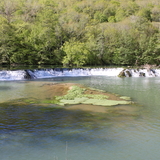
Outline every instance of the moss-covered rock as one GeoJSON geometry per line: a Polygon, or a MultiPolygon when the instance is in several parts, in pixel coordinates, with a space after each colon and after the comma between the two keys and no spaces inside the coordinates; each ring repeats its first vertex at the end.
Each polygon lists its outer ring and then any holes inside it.
{"type": "Polygon", "coordinates": [[[123,70],[119,73],[118,77],[122,77],[120,78],[125,77],[126,77],[125,73],[125,69],[123,70]]]}
{"type": "Polygon", "coordinates": [[[85,89],[74,85],[75,86],[71,86],[71,89],[67,91],[69,92],[65,95],[63,96],[57,96],[56,99],[59,100],[65,99],[66,100],[74,100],[75,98],[79,98],[83,97],[83,92],[84,94],[85,89]]]}
{"type": "Polygon", "coordinates": [[[129,104],[131,103],[130,99],[131,101],[130,97],[123,96],[121,97],[117,95],[103,91],[92,88],[88,88],[80,85],[78,84],[69,84],[71,83],[66,84],[60,83],[61,84],[44,85],[42,86],[47,93],[48,90],[50,94],[51,92],[51,95],[44,97],[46,96],[43,96],[39,98],[34,98],[20,99],[18,103],[33,104],[40,104],[45,106],[50,104],[50,105],[54,104],[55,105],[61,106],[70,105],[76,105],[81,104],[85,105],[104,106],[113,106],[121,104],[129,104]],[[52,98],[51,96],[52,94],[52,98]]]}
{"type": "Polygon", "coordinates": [[[108,96],[101,94],[85,94],[86,89],[84,88],[82,88],[78,86],[72,86],[71,88],[66,95],[62,96],[57,96],[56,99],[59,100],[73,100],[77,98],[86,98],[84,97],[88,98],[99,99],[104,99],[108,98],[108,96]]]}
{"type": "Polygon", "coordinates": [[[126,96],[121,96],[120,98],[125,100],[129,100],[130,102],[131,98],[126,96]]]}
{"type": "Polygon", "coordinates": [[[96,99],[101,100],[109,98],[108,96],[101,94],[85,94],[82,96],[87,97],[91,99],[96,99]]]}
{"type": "Polygon", "coordinates": [[[116,96],[117,99],[107,99],[110,97],[103,93],[105,92],[96,91],[96,94],[94,94],[93,90],[85,88],[82,88],[78,86],[72,86],[71,88],[66,95],[62,96],[59,96],[55,98],[60,102],[57,104],[62,105],[73,104],[71,105],[80,104],[96,105],[107,106],[112,106],[120,104],[129,104],[132,102],[127,100],[130,100],[129,97],[119,97],[119,100],[116,96]],[[122,100],[120,99],[126,99],[126,101],[122,100]],[[87,93],[93,93],[91,94],[85,94],[87,93]],[[97,94],[98,93],[100,94],[97,94]]]}
{"type": "Polygon", "coordinates": [[[122,101],[112,100],[102,99],[104,100],[94,99],[89,99],[81,103],[86,104],[98,105],[105,106],[112,106],[122,104],[129,104],[132,102],[126,101],[122,101]]]}

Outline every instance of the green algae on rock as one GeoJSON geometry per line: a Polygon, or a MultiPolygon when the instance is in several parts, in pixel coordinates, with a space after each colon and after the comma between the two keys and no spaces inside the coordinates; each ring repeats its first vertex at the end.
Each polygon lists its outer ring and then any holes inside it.
{"type": "Polygon", "coordinates": [[[67,100],[63,99],[59,101],[61,102],[59,103],[60,105],[73,104],[88,104],[95,105],[108,106],[112,106],[122,104],[129,104],[132,102],[128,101],[120,101],[114,100],[116,101],[112,100],[109,100],[105,99],[107,100],[103,99],[104,100],[96,99],[91,99],[87,98],[83,97],[85,98],[76,98],[73,100],[67,100]]]}
{"type": "Polygon", "coordinates": [[[108,96],[99,94],[85,94],[82,96],[87,97],[91,99],[96,99],[101,100],[109,98],[108,96]]]}
{"type": "Polygon", "coordinates": [[[120,98],[125,100],[129,100],[130,102],[131,98],[126,96],[121,96],[120,98]]]}
{"type": "MultiPolygon", "coordinates": [[[[62,96],[57,96],[56,99],[59,100],[75,100],[76,98],[86,98],[84,97],[88,98],[99,99],[104,99],[108,98],[108,96],[101,94],[85,94],[86,89],[84,88],[82,88],[78,86],[72,86],[71,88],[66,95],[62,96]]],[[[80,99],[76,99],[78,100],[80,99]]]]}
{"type": "Polygon", "coordinates": [[[66,100],[74,100],[76,98],[80,98],[84,96],[82,96],[85,90],[85,89],[74,85],[73,87],[72,85],[70,91],[69,89],[66,95],[62,96],[57,96],[56,99],[59,100],[65,99],[66,100]]]}
{"type": "Polygon", "coordinates": [[[59,84],[45,85],[41,86],[44,88],[44,96],[42,95],[41,94],[40,98],[32,98],[23,99],[19,100],[19,103],[34,104],[40,104],[45,106],[48,105],[52,105],[52,104],[60,106],[71,105],[78,105],[80,104],[85,105],[104,106],[113,106],[121,104],[128,104],[133,103],[130,101],[130,97],[121,96],[123,97],[121,97],[117,95],[100,90],[99,90],[92,88],[85,87],[81,85],[77,84],[69,83],[61,83],[59,84]]]}
{"type": "Polygon", "coordinates": [[[132,102],[126,101],[122,101],[112,100],[102,99],[104,100],[94,99],[89,99],[81,103],[86,104],[98,105],[105,106],[112,106],[122,104],[129,104],[132,102]]]}
{"type": "Polygon", "coordinates": [[[72,104],[70,105],[81,104],[95,105],[108,106],[113,106],[121,104],[130,104],[131,102],[128,96],[126,99],[126,100],[127,101],[121,100],[125,98],[123,97],[114,97],[117,99],[109,99],[109,96],[105,94],[104,93],[104,92],[99,91],[95,90],[99,93],[96,93],[95,95],[94,90],[87,88],[83,88],[75,85],[73,86],[72,86],[66,95],[62,96],[57,96],[56,99],[60,102],[57,104],[62,105],[67,105],[72,104]],[[87,91],[90,93],[92,93],[93,94],[88,94],[87,91]]]}

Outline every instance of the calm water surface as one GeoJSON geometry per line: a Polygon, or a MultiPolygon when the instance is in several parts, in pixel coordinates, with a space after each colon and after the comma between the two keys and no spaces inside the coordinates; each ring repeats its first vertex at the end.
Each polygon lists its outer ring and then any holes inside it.
{"type": "Polygon", "coordinates": [[[0,82],[0,154],[1,160],[145,160],[157,160],[160,156],[160,106],[160,78],[128,78],[106,77],[98,76],[96,77],[61,78],[55,79],[49,79],[38,81],[26,81],[4,82],[0,82]],[[40,104],[35,105],[33,104],[25,105],[21,104],[17,105],[15,102],[22,98],[24,99],[30,97],[40,99],[44,97],[44,92],[41,86],[49,82],[66,83],[71,82],[83,84],[90,87],[101,89],[124,96],[130,96],[136,104],[134,105],[122,106],[116,106],[114,111],[109,113],[102,113],[88,112],[80,110],[69,110],[61,108],[58,108],[54,105],[43,106],[40,104]]]}

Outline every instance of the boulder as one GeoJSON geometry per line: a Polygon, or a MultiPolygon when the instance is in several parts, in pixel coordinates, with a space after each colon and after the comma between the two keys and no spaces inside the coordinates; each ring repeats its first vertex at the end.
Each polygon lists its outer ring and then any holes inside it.
{"type": "Polygon", "coordinates": [[[129,70],[126,70],[125,72],[128,76],[126,77],[132,77],[132,75],[129,70]]]}
{"type": "Polygon", "coordinates": [[[118,77],[126,77],[125,73],[125,69],[123,70],[119,73],[118,77]]]}
{"type": "Polygon", "coordinates": [[[145,73],[141,72],[139,74],[140,77],[145,77],[145,73]]]}
{"type": "Polygon", "coordinates": [[[24,78],[27,79],[32,79],[31,75],[29,74],[28,70],[25,70],[25,73],[24,78]]]}
{"type": "Polygon", "coordinates": [[[26,79],[36,79],[37,78],[31,70],[25,70],[26,73],[24,77],[26,79]]]}

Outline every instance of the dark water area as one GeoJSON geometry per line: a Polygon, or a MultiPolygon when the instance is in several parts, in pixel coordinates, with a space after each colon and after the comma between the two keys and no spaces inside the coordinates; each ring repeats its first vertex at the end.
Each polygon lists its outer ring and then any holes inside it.
{"type": "Polygon", "coordinates": [[[0,82],[0,154],[2,160],[75,160],[86,160],[90,159],[95,160],[99,159],[102,160],[111,160],[115,159],[122,160],[135,160],[148,159],[157,160],[160,155],[159,151],[160,147],[160,101],[159,97],[160,93],[160,77],[142,78],[137,77],[135,78],[125,78],[98,76],[89,76],[87,77],[66,77],[26,81],[20,81],[0,82]],[[130,96],[135,103],[131,105],[120,105],[112,107],[105,107],[106,112],[101,111],[101,107],[98,108],[99,113],[94,110],[87,111],[79,109],[68,109],[73,106],[60,107],[54,104],[48,104],[22,103],[22,100],[29,98],[38,99],[42,99],[47,94],[46,90],[44,93],[42,86],[47,83],[73,83],[82,84],[86,86],[99,89],[124,96],[130,96]]]}
{"type": "MultiPolygon", "coordinates": [[[[0,107],[1,111],[1,115],[0,113],[1,119],[1,130],[0,132],[5,133],[23,132],[27,132],[33,134],[41,135],[46,136],[54,136],[59,135],[58,130],[63,128],[63,129],[67,130],[72,129],[82,129],[80,130],[86,129],[88,120],[90,121],[90,125],[87,129],[91,129],[98,128],[98,124],[96,128],[96,123],[95,119],[93,122],[92,118],[95,117],[93,118],[97,117],[91,114],[81,111],[69,111],[65,109],[59,108],[57,108],[53,106],[49,108],[47,108],[36,106],[24,106],[6,105],[2,104],[3,107],[0,107]],[[49,128],[50,132],[47,132],[49,128]]],[[[65,136],[60,135],[63,137],[62,140],[65,136]]]]}

